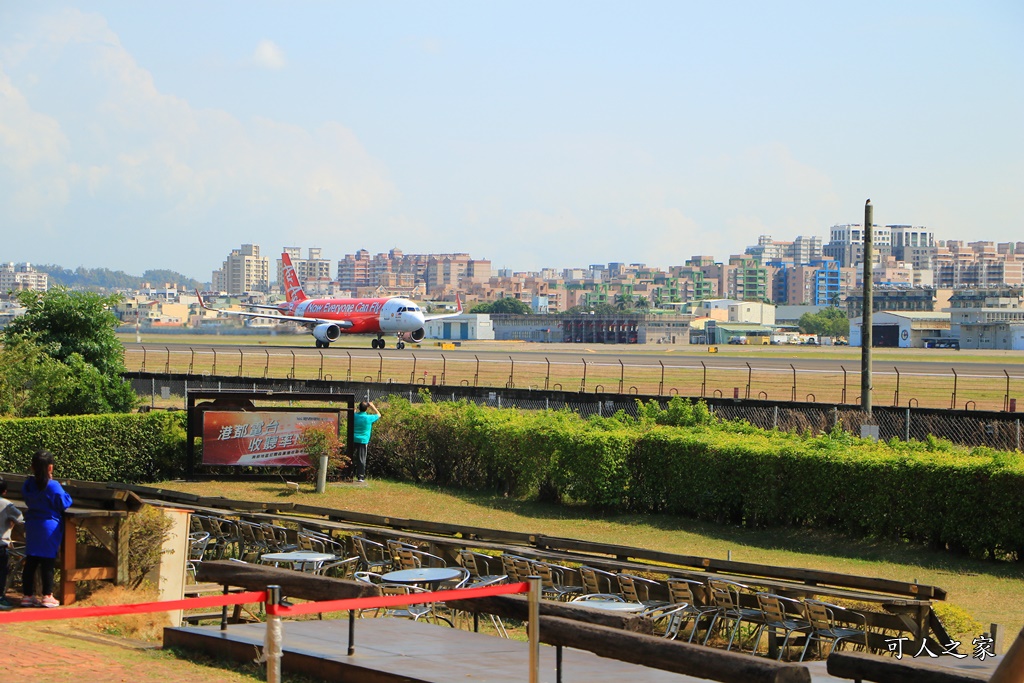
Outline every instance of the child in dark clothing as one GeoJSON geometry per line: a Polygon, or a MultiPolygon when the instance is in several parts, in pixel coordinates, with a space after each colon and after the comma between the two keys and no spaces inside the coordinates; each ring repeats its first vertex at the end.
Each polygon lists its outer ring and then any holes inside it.
{"type": "Polygon", "coordinates": [[[8,575],[8,565],[9,561],[8,550],[11,543],[11,533],[15,525],[23,521],[22,513],[13,503],[5,498],[7,491],[7,482],[0,477],[0,610],[6,610],[13,607],[6,598],[6,590],[8,575]]]}

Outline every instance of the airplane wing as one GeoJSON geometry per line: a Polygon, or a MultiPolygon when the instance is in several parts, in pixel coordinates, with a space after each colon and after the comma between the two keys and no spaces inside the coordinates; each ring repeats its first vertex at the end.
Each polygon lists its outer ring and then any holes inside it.
{"type": "MultiPolygon", "coordinates": [[[[292,322],[311,327],[326,323],[334,324],[342,329],[352,328],[353,324],[352,320],[337,320],[285,315],[280,313],[276,314],[218,309],[206,304],[199,292],[195,290],[201,307],[225,315],[233,315],[243,317],[276,320],[282,322],[292,322]]],[[[261,308],[270,308],[272,307],[257,306],[261,308]]]]}
{"type": "Polygon", "coordinates": [[[456,296],[456,311],[453,313],[436,315],[427,317],[426,315],[424,318],[424,322],[453,317],[463,314],[463,309],[460,297],[457,293],[456,296]]]}

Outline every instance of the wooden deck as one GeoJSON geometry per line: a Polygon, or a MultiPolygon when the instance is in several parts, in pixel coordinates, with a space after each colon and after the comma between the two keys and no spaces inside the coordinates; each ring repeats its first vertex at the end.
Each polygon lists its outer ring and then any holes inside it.
{"type": "MultiPolygon", "coordinates": [[[[355,655],[347,656],[348,619],[317,621],[284,621],[283,672],[300,672],[323,680],[374,683],[448,683],[453,680],[519,683],[528,679],[528,643],[401,619],[357,619],[355,631],[355,655]]],[[[265,624],[235,624],[222,631],[216,626],[169,628],[165,630],[164,645],[203,651],[215,656],[242,661],[252,661],[263,644],[265,624]]],[[[604,658],[587,652],[565,649],[563,653],[563,682],[620,683],[624,682],[681,683],[704,680],[604,658]]],[[[942,657],[930,662],[989,677],[1002,657],[982,663],[972,658],[960,660],[950,657],[942,657]]],[[[541,646],[541,680],[547,683],[555,682],[555,647],[541,646]]],[[[824,661],[806,663],[815,683],[850,682],[829,676],[824,661]]]]}

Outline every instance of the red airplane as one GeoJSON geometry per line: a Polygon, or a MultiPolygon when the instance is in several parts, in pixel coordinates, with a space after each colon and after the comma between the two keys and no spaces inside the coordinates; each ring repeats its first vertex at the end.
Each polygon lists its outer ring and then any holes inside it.
{"type": "Polygon", "coordinates": [[[375,334],[376,338],[371,341],[372,348],[385,349],[385,334],[394,334],[397,338],[396,348],[403,349],[406,342],[420,342],[424,337],[424,323],[429,320],[452,317],[462,313],[461,300],[456,296],[456,313],[426,317],[422,309],[409,299],[397,297],[340,299],[309,299],[304,292],[288,254],[282,253],[284,288],[287,301],[276,306],[253,306],[277,311],[274,313],[245,312],[216,309],[206,305],[200,295],[199,299],[201,307],[225,314],[298,323],[306,327],[315,338],[317,348],[327,348],[343,334],[375,334]]]}

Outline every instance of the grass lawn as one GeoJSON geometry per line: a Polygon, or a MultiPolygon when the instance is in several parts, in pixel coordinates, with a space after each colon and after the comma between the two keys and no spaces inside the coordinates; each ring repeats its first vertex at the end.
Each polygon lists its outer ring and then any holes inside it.
{"type": "Polygon", "coordinates": [[[486,492],[458,491],[373,479],[367,487],[332,483],[325,494],[313,494],[311,485],[303,485],[297,494],[284,484],[261,482],[164,482],[154,485],[196,494],[257,501],[282,500],[367,513],[558,536],[662,550],[667,552],[725,558],[730,553],[734,561],[807,568],[935,585],[948,591],[948,602],[962,608],[985,627],[996,622],[1004,628],[1004,643],[1009,644],[1024,624],[1024,563],[999,563],[974,560],[889,541],[854,540],[836,535],[798,530],[756,531],[717,525],[664,515],[614,515],[598,510],[567,507],[513,499],[486,492]]]}

